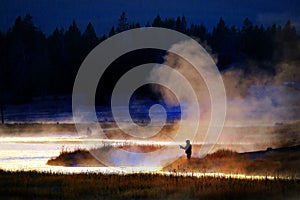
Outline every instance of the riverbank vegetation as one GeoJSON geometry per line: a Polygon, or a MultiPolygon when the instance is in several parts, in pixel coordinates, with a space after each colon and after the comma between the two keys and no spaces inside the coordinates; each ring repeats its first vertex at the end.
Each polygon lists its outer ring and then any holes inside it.
{"type": "Polygon", "coordinates": [[[95,199],[296,199],[300,194],[300,180],[290,180],[278,179],[272,180],[266,179],[260,180],[252,179],[254,180],[214,177],[199,177],[170,176],[155,174],[124,174],[120,175],[114,174],[58,174],[31,172],[12,172],[0,171],[0,198],[3,199],[95,199]]]}

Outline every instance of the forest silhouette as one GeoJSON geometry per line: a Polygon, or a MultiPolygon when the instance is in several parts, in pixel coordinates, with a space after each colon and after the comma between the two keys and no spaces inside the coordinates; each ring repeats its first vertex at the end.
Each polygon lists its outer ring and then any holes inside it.
{"type": "MultiPolygon", "coordinates": [[[[130,22],[124,11],[120,16],[116,27],[112,26],[107,35],[97,36],[92,24],[88,23],[85,30],[81,31],[74,20],[66,30],[57,28],[47,36],[34,24],[32,16],[28,13],[24,17],[18,16],[10,29],[5,32],[0,32],[0,104],[24,103],[29,102],[36,96],[71,94],[74,81],[78,70],[82,62],[92,49],[107,38],[126,30],[143,27],[140,22],[130,22]]],[[[256,25],[246,18],[243,23],[242,27],[228,26],[222,16],[211,32],[202,24],[192,24],[188,26],[185,16],[180,16],[176,18],[168,18],[162,19],[158,14],[151,23],[146,23],[145,27],[161,27],[176,30],[197,39],[210,53],[217,56],[217,65],[220,71],[226,70],[236,63],[244,63],[248,61],[256,63],[255,73],[263,72],[273,76],[277,73],[276,64],[287,60],[299,62],[300,58],[300,37],[292,23],[288,20],[284,26],[274,24],[270,26],[256,25]]],[[[123,55],[111,64],[104,77],[100,81],[105,82],[107,87],[98,92],[97,96],[109,96],[116,81],[127,71],[134,66],[149,62],[163,63],[166,52],[154,49],[143,49],[123,55]]],[[[244,65],[242,69],[245,76],[253,71],[250,65],[244,65]]],[[[105,103],[105,98],[100,98],[96,103],[105,103]]],[[[149,88],[145,87],[141,93],[149,92],[149,88]]]]}

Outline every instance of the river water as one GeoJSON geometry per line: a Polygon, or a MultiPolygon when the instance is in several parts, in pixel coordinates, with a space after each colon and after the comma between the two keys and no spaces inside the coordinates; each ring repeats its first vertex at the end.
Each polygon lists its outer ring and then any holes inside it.
{"type": "Polygon", "coordinates": [[[0,137],[0,169],[4,170],[13,171],[29,171],[33,170],[42,172],[67,173],[97,172],[106,173],[123,173],[146,172],[152,172],[160,169],[156,167],[75,167],[53,166],[46,164],[49,159],[53,158],[58,156],[62,150],[71,151],[75,149],[84,148],[86,149],[89,148],[86,143],[84,143],[85,138],[81,138],[78,136],[68,136],[58,135],[60,136],[26,137],[0,137]]]}
{"type": "MultiPolygon", "coordinates": [[[[166,175],[204,177],[202,176],[248,179],[273,179],[276,177],[268,176],[250,176],[242,174],[207,173],[179,172],[171,172],[161,171],[161,168],[155,167],[75,167],[51,166],[46,164],[48,160],[58,156],[63,149],[69,151],[80,148],[87,148],[86,144],[83,143],[84,139],[79,137],[61,136],[28,137],[0,137],[0,169],[8,171],[32,171],[45,172],[69,174],[78,173],[102,173],[106,174],[115,173],[119,174],[138,173],[153,173],[166,175]]],[[[289,177],[281,177],[285,179],[289,177]]]]}

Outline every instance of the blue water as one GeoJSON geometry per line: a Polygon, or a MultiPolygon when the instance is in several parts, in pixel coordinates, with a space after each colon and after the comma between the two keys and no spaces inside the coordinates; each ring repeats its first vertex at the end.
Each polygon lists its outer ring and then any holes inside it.
{"type": "MultiPolygon", "coordinates": [[[[5,122],[16,123],[24,123],[28,122],[35,123],[73,123],[72,107],[71,100],[71,96],[61,96],[59,97],[50,97],[38,98],[34,99],[31,103],[19,105],[6,105],[5,107],[4,114],[5,122]]],[[[133,121],[137,123],[141,121],[146,124],[150,121],[149,113],[149,109],[152,105],[157,104],[162,105],[165,109],[167,113],[167,123],[175,120],[180,119],[181,113],[180,106],[172,107],[168,107],[163,101],[145,100],[136,100],[130,103],[129,108],[129,112],[131,116],[133,121]]],[[[111,108],[108,106],[97,106],[95,107],[99,123],[100,122],[113,122],[114,118],[112,117],[111,108]]],[[[162,113],[156,113],[158,116],[162,113]]]]}

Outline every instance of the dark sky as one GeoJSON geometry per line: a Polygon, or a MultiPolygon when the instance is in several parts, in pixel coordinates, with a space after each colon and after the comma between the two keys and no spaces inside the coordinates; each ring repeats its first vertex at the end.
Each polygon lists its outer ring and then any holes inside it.
{"type": "Polygon", "coordinates": [[[150,23],[158,13],[162,18],[169,17],[175,17],[184,15],[189,23],[205,24],[211,30],[213,26],[217,23],[220,16],[222,16],[227,24],[241,26],[244,18],[247,17],[256,24],[262,24],[269,25],[274,23],[279,24],[284,24],[289,18],[296,27],[299,32],[300,28],[300,0],[1,0],[0,11],[0,30],[5,31],[12,26],[15,19],[19,15],[23,17],[26,13],[30,13],[33,17],[34,22],[41,30],[47,34],[51,34],[55,27],[67,29],[74,18],[83,32],[88,22],[92,22],[96,30],[98,35],[108,32],[112,25],[116,25],[119,17],[122,11],[126,12],[129,21],[134,22],[139,22],[144,26],[148,20],[150,23]]]}

